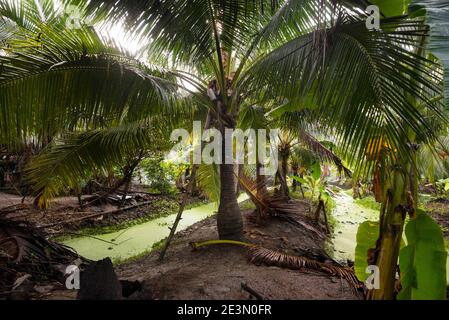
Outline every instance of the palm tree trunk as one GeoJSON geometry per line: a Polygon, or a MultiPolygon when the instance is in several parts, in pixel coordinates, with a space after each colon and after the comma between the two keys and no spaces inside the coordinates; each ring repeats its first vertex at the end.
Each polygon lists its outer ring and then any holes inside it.
{"type": "Polygon", "coordinates": [[[243,237],[243,222],[235,191],[235,183],[234,166],[231,164],[220,164],[220,179],[221,185],[220,202],[217,217],[217,224],[219,236],[220,239],[237,240],[241,240],[243,237]]]}
{"type": "MultiPolygon", "coordinates": [[[[236,181],[234,164],[226,164],[225,161],[226,155],[225,130],[226,126],[222,125],[220,130],[222,135],[222,164],[219,165],[220,169],[220,198],[217,219],[217,227],[220,239],[235,240],[243,240],[243,222],[241,212],[238,204],[236,192],[236,181]]],[[[227,127],[232,129],[236,126],[230,126],[228,121],[227,127]]],[[[225,115],[228,119],[233,117],[225,113],[225,115]]]]}
{"type": "Polygon", "coordinates": [[[130,178],[129,176],[125,184],[124,190],[119,208],[123,207],[125,205],[126,201],[126,199],[131,182],[132,178],[132,175],[130,178]]]}
{"type": "MultiPolygon", "coordinates": [[[[292,184],[292,191],[295,192],[296,192],[298,184],[298,180],[297,182],[295,179],[293,179],[292,184]]],[[[298,176],[298,167],[294,166],[292,166],[292,171],[294,176],[298,176]]]]}
{"type": "Polygon", "coordinates": [[[82,200],[82,196],[80,192],[77,192],[77,197],[80,210],[84,210],[84,208],[82,200]]]}
{"type": "Polygon", "coordinates": [[[281,163],[280,178],[281,194],[286,197],[289,197],[289,190],[287,182],[288,161],[289,157],[289,152],[284,150],[281,154],[281,163]]]}

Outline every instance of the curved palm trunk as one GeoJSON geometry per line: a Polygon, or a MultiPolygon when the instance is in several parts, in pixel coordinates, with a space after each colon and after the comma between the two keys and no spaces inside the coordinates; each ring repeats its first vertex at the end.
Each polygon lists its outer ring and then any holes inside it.
{"type": "MultiPolygon", "coordinates": [[[[298,180],[297,182],[295,179],[293,179],[292,184],[292,191],[295,192],[296,192],[298,184],[298,180]]],[[[293,165],[292,168],[292,172],[294,176],[298,176],[298,167],[295,165],[293,165]]]]}
{"type": "Polygon", "coordinates": [[[288,150],[283,150],[281,153],[281,163],[280,178],[281,194],[286,197],[289,197],[289,190],[287,182],[288,164],[289,154],[288,150]]]}

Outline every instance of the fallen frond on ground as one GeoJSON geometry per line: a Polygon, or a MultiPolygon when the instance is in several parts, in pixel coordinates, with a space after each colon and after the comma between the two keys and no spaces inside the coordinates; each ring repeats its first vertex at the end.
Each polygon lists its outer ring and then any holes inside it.
{"type": "Polygon", "coordinates": [[[47,239],[44,234],[25,222],[16,222],[5,219],[0,219],[0,292],[10,291],[14,283],[20,276],[29,275],[31,279],[35,281],[48,280],[55,280],[61,282],[64,278],[65,269],[69,265],[76,263],[80,266],[89,262],[89,261],[81,257],[69,248],[63,245],[47,239]]]}
{"type": "Polygon", "coordinates": [[[322,272],[332,276],[335,276],[344,279],[356,290],[363,289],[363,284],[357,278],[352,268],[332,263],[332,264],[317,261],[306,257],[290,255],[277,251],[260,247],[252,247],[250,250],[250,262],[259,265],[263,264],[269,266],[274,266],[296,270],[300,270],[305,269],[322,272]]]}
{"type": "Polygon", "coordinates": [[[303,256],[298,256],[286,254],[278,251],[265,248],[251,243],[229,240],[206,240],[208,241],[191,242],[190,244],[194,250],[211,245],[224,244],[242,246],[248,248],[249,258],[249,262],[258,265],[262,265],[273,266],[295,270],[303,271],[307,270],[320,272],[346,280],[351,287],[356,291],[363,289],[364,287],[363,283],[358,280],[354,272],[353,268],[349,267],[343,266],[334,261],[329,262],[321,262],[311,258],[303,256]]]}
{"type": "Polygon", "coordinates": [[[238,178],[240,184],[258,209],[259,215],[261,218],[268,216],[276,217],[294,225],[302,227],[312,232],[321,238],[324,238],[323,233],[318,230],[313,225],[306,222],[299,218],[298,213],[298,204],[299,200],[289,200],[282,196],[269,194],[264,183],[257,183],[243,173],[241,173],[238,178]]]}

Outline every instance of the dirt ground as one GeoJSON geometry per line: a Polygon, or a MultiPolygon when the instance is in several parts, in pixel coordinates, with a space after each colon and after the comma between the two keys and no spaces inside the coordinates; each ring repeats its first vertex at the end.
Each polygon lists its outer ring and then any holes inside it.
{"type": "MultiPolygon", "coordinates": [[[[245,284],[267,299],[330,299],[334,300],[355,299],[363,299],[362,295],[354,290],[345,280],[319,272],[291,270],[272,266],[259,266],[249,263],[247,249],[243,247],[224,245],[212,245],[194,251],[188,243],[218,238],[215,217],[200,222],[177,234],[163,262],[158,261],[159,252],[155,251],[144,257],[116,267],[116,271],[120,279],[133,281],[137,280],[142,283],[142,290],[133,294],[130,299],[249,299],[253,297],[241,287],[245,284]]],[[[245,210],[244,215],[246,241],[271,249],[292,255],[315,254],[320,257],[325,256],[323,249],[325,238],[296,225],[272,217],[261,225],[256,223],[251,210],[245,210]]],[[[82,217],[83,213],[78,210],[77,199],[73,197],[61,197],[52,203],[51,210],[45,213],[32,208],[31,200],[27,199],[23,208],[8,215],[16,218],[27,217],[27,220],[41,225],[50,223],[66,221],[75,217],[82,217]]],[[[63,289],[62,285],[56,282],[36,284],[33,299],[75,299],[77,292],[63,289]]],[[[434,200],[426,204],[426,209],[442,227],[445,238],[449,238],[449,200],[434,200]]],[[[107,212],[116,208],[110,205],[105,205],[94,209],[106,214],[99,220],[88,223],[112,224],[134,218],[152,211],[150,207],[143,207],[133,211],[109,217],[107,212]]],[[[0,209],[20,203],[21,197],[8,194],[0,193],[0,209]]],[[[298,202],[298,219],[310,223],[308,206],[304,203],[298,202]]]]}
{"type": "MultiPolygon", "coordinates": [[[[196,224],[184,231],[178,234],[163,263],[158,262],[158,252],[154,252],[140,260],[116,267],[116,271],[121,279],[136,280],[143,282],[143,289],[132,296],[133,299],[250,299],[250,294],[241,288],[243,283],[251,288],[267,299],[361,299],[348,284],[345,280],[317,272],[310,272],[286,269],[270,266],[257,266],[248,262],[247,249],[235,246],[225,245],[214,245],[193,251],[188,244],[192,242],[218,238],[214,217],[196,224]]],[[[307,250],[318,253],[322,253],[323,239],[319,239],[306,230],[279,220],[272,218],[263,226],[256,225],[251,218],[250,211],[246,211],[244,215],[245,219],[245,234],[248,240],[265,247],[296,255],[307,250]]]]}
{"type": "Polygon", "coordinates": [[[449,239],[449,199],[437,199],[426,203],[426,209],[442,228],[445,239],[449,239]]]}
{"type": "MultiPolygon", "coordinates": [[[[245,284],[266,299],[329,299],[334,300],[363,299],[362,295],[358,293],[343,279],[315,271],[295,270],[263,265],[259,266],[249,263],[247,249],[239,246],[223,245],[211,245],[194,251],[188,243],[218,238],[215,217],[211,217],[192,226],[176,235],[163,263],[158,261],[159,252],[155,251],[144,257],[115,267],[119,279],[132,281],[137,280],[142,283],[142,290],[133,294],[130,299],[251,299],[255,298],[241,287],[245,284]]],[[[323,250],[325,239],[323,228],[318,234],[304,228],[273,217],[262,224],[257,224],[251,210],[243,211],[245,226],[246,241],[291,255],[313,254],[322,258],[326,255],[323,250]]],[[[63,220],[72,214],[77,214],[70,206],[76,207],[76,198],[59,198],[52,206],[52,212],[45,214],[41,212],[26,212],[19,210],[20,214],[28,215],[28,220],[43,223],[58,221],[56,216],[60,215],[63,220]]],[[[62,284],[52,283],[35,285],[33,299],[75,299],[76,291],[63,289],[62,284]]],[[[311,224],[308,214],[309,208],[305,202],[297,202],[299,214],[295,218],[311,224]]],[[[0,201],[3,207],[9,206],[19,199],[11,197],[0,201]]],[[[4,195],[0,193],[0,198],[4,199],[4,195]]]]}

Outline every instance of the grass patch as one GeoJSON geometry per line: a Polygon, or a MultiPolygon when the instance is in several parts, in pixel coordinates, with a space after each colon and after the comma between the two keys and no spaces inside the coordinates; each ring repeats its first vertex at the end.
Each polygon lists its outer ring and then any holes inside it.
{"type": "Polygon", "coordinates": [[[243,201],[240,203],[239,204],[240,209],[243,210],[252,210],[256,209],[256,207],[254,203],[253,203],[251,199],[246,199],[248,200],[243,201]]]}
{"type": "Polygon", "coordinates": [[[375,201],[374,197],[370,196],[368,196],[361,199],[356,199],[355,198],[354,203],[365,208],[375,210],[377,211],[380,210],[381,206],[381,204],[375,201]]]}
{"type": "Polygon", "coordinates": [[[336,201],[331,197],[329,197],[327,202],[326,203],[326,212],[328,220],[328,223],[332,233],[337,223],[337,221],[333,215],[332,213],[336,207],[336,201]]]}

